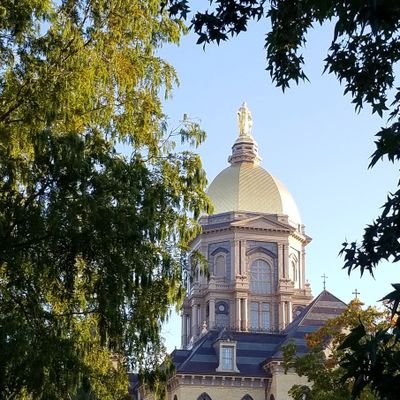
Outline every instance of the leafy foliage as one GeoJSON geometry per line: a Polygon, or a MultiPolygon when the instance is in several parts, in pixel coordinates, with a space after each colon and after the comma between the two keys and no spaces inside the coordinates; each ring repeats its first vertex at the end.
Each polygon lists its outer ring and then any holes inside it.
{"type": "Polygon", "coordinates": [[[395,337],[390,330],[379,330],[372,334],[368,334],[362,324],[357,327],[355,327],[343,343],[341,349],[347,351],[341,362],[341,366],[346,372],[343,378],[354,378],[354,383],[352,393],[354,397],[359,397],[364,388],[369,385],[376,394],[378,399],[394,399],[398,398],[399,368],[399,344],[395,337]]]}
{"type": "Polygon", "coordinates": [[[201,212],[209,210],[210,204],[204,192],[206,180],[199,157],[188,150],[174,152],[175,140],[180,137],[183,142],[197,147],[205,137],[198,124],[185,118],[178,130],[170,132],[162,111],[161,94],[168,96],[177,78],[172,67],[156,55],[157,48],[168,42],[177,42],[185,28],[180,18],[171,18],[159,0],[66,0],[58,2],[26,0],[17,3],[7,0],[0,5],[0,363],[0,397],[18,399],[56,399],[65,398],[122,399],[127,395],[127,366],[140,371],[158,367],[163,358],[163,347],[160,337],[160,323],[167,318],[170,304],[179,304],[183,296],[180,261],[188,249],[188,243],[199,231],[197,220],[201,212]]]}
{"type": "MultiPolygon", "coordinates": [[[[302,356],[296,357],[296,347],[293,342],[284,348],[285,369],[293,368],[301,376],[305,376],[311,385],[294,385],[289,393],[296,400],[350,400],[352,396],[353,379],[341,365],[344,357],[355,357],[353,351],[349,352],[345,351],[349,338],[346,336],[350,329],[355,328],[354,332],[358,332],[358,338],[367,334],[373,335],[388,326],[387,319],[387,313],[383,313],[372,307],[362,310],[359,300],[353,300],[347,309],[338,317],[328,320],[325,326],[307,336],[307,344],[310,351],[302,356]],[[360,329],[364,330],[360,335],[360,329]],[[361,329],[359,323],[363,324],[361,329]]],[[[357,394],[363,400],[372,400],[376,398],[366,384],[357,394]]]]}

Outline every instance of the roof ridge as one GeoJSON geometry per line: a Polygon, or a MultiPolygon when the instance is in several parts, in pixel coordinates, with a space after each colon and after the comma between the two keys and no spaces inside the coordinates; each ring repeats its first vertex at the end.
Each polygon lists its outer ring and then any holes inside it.
{"type": "Polygon", "coordinates": [[[341,303],[347,307],[347,306],[349,306],[336,296],[334,295],[329,291],[325,289],[324,289],[305,307],[301,314],[288,325],[284,331],[285,332],[289,332],[293,327],[301,325],[310,313],[312,309],[315,305],[320,299],[323,295],[327,294],[333,297],[337,302],[341,303]]]}

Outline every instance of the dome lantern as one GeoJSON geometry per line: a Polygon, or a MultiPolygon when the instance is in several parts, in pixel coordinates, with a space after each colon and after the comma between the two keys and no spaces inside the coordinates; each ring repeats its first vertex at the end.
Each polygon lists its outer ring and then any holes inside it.
{"type": "Polygon", "coordinates": [[[231,165],[220,172],[210,185],[207,192],[214,206],[214,214],[236,211],[243,211],[267,214],[284,215],[288,217],[289,222],[295,225],[301,224],[301,217],[293,197],[283,184],[259,165],[261,160],[258,154],[258,146],[251,133],[252,125],[252,116],[247,106],[244,102],[238,111],[239,135],[232,147],[232,155],[227,159],[231,165]]]}

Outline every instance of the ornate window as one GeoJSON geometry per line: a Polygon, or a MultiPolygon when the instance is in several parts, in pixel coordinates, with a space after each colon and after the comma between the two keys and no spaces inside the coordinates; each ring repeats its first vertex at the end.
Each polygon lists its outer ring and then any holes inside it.
{"type": "Polygon", "coordinates": [[[259,327],[258,320],[259,308],[259,304],[256,302],[251,302],[250,307],[250,316],[251,324],[250,328],[252,329],[256,329],[259,327]]]}
{"type": "Polygon", "coordinates": [[[250,302],[250,329],[254,329],[269,330],[271,325],[270,303],[261,302],[263,303],[255,302],[250,302]]]}
{"type": "Polygon", "coordinates": [[[271,266],[266,261],[261,259],[256,259],[251,265],[250,272],[251,288],[251,292],[257,294],[270,294],[272,291],[272,275],[271,266]]]}
{"type": "Polygon", "coordinates": [[[222,278],[226,277],[226,256],[223,254],[219,254],[215,257],[214,266],[214,275],[217,277],[222,278]]]}
{"type": "Polygon", "coordinates": [[[268,303],[262,303],[261,318],[261,320],[262,328],[266,330],[269,329],[270,329],[270,304],[268,303]]]}
{"type": "Polygon", "coordinates": [[[201,394],[197,399],[198,400],[212,400],[210,396],[206,393],[205,392],[201,394]]]}

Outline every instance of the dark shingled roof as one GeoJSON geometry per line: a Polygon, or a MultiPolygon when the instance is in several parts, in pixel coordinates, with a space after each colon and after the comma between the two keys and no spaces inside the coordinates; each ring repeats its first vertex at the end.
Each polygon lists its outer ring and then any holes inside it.
{"type": "Polygon", "coordinates": [[[292,323],[287,326],[284,332],[286,337],[277,351],[272,358],[282,358],[282,354],[280,348],[291,341],[296,344],[297,354],[300,355],[307,353],[306,335],[316,331],[324,325],[327,320],[337,317],[347,308],[347,304],[346,304],[328,291],[324,290],[312,301],[292,323]]]}
{"type": "Polygon", "coordinates": [[[263,366],[267,361],[282,358],[281,347],[291,341],[295,342],[299,355],[307,352],[305,336],[323,326],[328,319],[338,316],[347,308],[346,304],[329,292],[325,290],[311,302],[293,322],[280,334],[221,331],[211,330],[195,342],[191,350],[174,350],[171,355],[176,367],[176,373],[228,375],[226,372],[216,372],[218,365],[218,357],[213,344],[219,339],[228,339],[236,342],[236,355],[237,367],[241,373],[232,373],[232,375],[251,376],[267,376],[263,366]]]}
{"type": "MultiPolygon", "coordinates": [[[[229,336],[229,340],[236,342],[236,363],[241,375],[256,376],[265,376],[265,372],[262,367],[264,360],[272,356],[279,345],[285,337],[284,335],[274,334],[243,332],[226,332],[229,336]]],[[[226,339],[221,336],[221,331],[212,330],[206,334],[196,342],[184,361],[182,361],[183,350],[176,350],[171,354],[177,369],[177,373],[190,373],[215,374],[219,364],[217,354],[214,347],[214,343],[219,339],[226,339]]],[[[228,374],[225,372],[220,375],[228,374]]]]}

